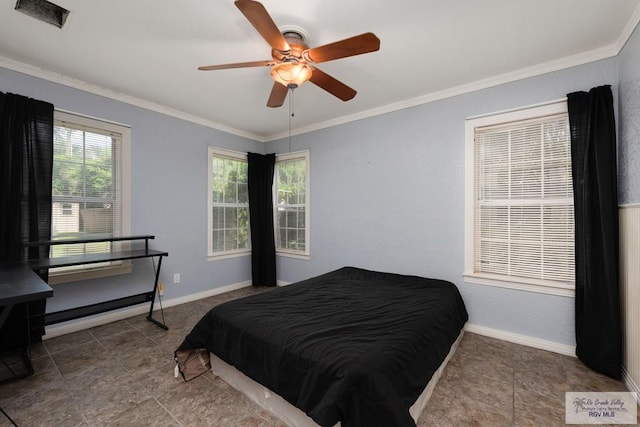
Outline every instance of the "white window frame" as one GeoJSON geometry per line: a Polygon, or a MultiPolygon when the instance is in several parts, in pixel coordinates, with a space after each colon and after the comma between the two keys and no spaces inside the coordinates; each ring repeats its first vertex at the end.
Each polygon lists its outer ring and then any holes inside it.
{"type": "Polygon", "coordinates": [[[474,137],[476,128],[524,120],[556,114],[567,113],[566,99],[538,105],[521,109],[468,118],[465,123],[465,227],[464,278],[466,282],[540,293],[565,296],[575,296],[575,285],[566,283],[548,281],[532,279],[513,280],[511,276],[494,275],[474,272],[474,235],[475,213],[475,146],[474,137]]]}
{"type": "Polygon", "coordinates": [[[237,250],[231,250],[223,252],[214,252],[213,249],[213,165],[213,157],[226,158],[247,163],[247,154],[215,147],[209,145],[208,150],[208,179],[207,192],[208,190],[207,201],[208,211],[207,216],[208,222],[207,233],[208,237],[207,244],[207,251],[208,255],[207,259],[211,261],[238,257],[243,256],[247,256],[251,254],[251,247],[250,234],[249,237],[248,248],[237,250]]]}
{"type": "MultiPolygon", "coordinates": [[[[114,230],[114,235],[126,236],[130,234],[131,226],[131,131],[129,126],[122,124],[60,110],[54,110],[54,122],[64,122],[81,127],[92,128],[116,133],[121,135],[120,146],[117,150],[116,159],[119,165],[116,169],[116,186],[115,191],[119,201],[120,215],[120,230],[114,230]]],[[[71,270],[50,270],[48,283],[53,284],[93,279],[127,273],[131,272],[131,263],[127,261],[113,262],[109,265],[87,265],[83,268],[75,268],[71,270]]]]}
{"type": "MultiPolygon", "coordinates": [[[[208,149],[208,170],[207,201],[208,211],[207,215],[208,221],[207,234],[208,238],[207,243],[208,260],[212,261],[251,255],[250,240],[249,243],[249,248],[240,250],[230,251],[223,253],[213,253],[213,216],[212,212],[213,202],[212,198],[213,194],[212,182],[213,170],[213,164],[212,159],[214,156],[230,158],[236,160],[247,162],[247,154],[230,150],[209,146],[208,149]]],[[[289,160],[298,159],[304,159],[306,163],[306,177],[305,182],[306,186],[305,209],[305,251],[297,251],[276,249],[276,255],[301,259],[310,259],[310,173],[309,150],[303,151],[276,155],[276,163],[289,160]]],[[[274,233],[277,232],[277,183],[274,176],[273,192],[274,194],[274,233]]]]}
{"type": "Polygon", "coordinates": [[[276,167],[279,162],[304,159],[306,172],[305,181],[305,251],[298,251],[287,249],[278,248],[278,215],[277,211],[278,207],[277,186],[276,176],[274,178],[273,189],[274,229],[276,244],[276,254],[282,256],[301,259],[310,259],[310,223],[310,201],[311,197],[310,192],[310,172],[309,150],[301,151],[276,155],[276,167]]]}

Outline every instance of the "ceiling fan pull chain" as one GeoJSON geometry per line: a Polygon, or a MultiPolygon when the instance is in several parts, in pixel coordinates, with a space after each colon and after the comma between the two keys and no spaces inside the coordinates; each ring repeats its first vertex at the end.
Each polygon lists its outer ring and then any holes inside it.
{"type": "Polygon", "coordinates": [[[290,117],[294,117],[295,116],[294,109],[294,105],[293,107],[294,101],[294,88],[290,88],[290,93],[291,91],[290,98],[290,109],[289,114],[290,112],[290,117]]]}
{"type": "Polygon", "coordinates": [[[295,88],[291,87],[289,89],[290,93],[289,100],[289,112],[288,125],[289,129],[288,130],[289,149],[289,153],[291,153],[292,149],[292,119],[294,116],[293,97],[294,99],[294,89],[295,88]]]}

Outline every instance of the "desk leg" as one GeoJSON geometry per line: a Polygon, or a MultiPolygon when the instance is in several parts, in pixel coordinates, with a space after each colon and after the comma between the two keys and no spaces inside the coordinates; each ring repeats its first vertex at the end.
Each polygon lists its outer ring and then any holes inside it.
{"type": "Polygon", "coordinates": [[[25,352],[23,356],[24,361],[30,375],[34,374],[34,370],[31,359],[31,321],[30,314],[29,303],[27,303],[25,308],[27,320],[26,319],[27,332],[26,330],[27,338],[25,352]]]}
{"type": "Polygon", "coordinates": [[[13,306],[14,305],[10,305],[1,307],[0,308],[2,308],[2,311],[0,311],[0,330],[4,325],[4,324],[12,310],[13,306]]]}
{"type": "MultiPolygon", "coordinates": [[[[153,296],[151,300],[151,304],[149,312],[147,319],[148,320],[165,330],[168,330],[168,327],[163,323],[157,320],[153,319],[153,312],[154,304],[157,292],[159,277],[163,256],[159,256],[158,265],[155,272],[155,279],[153,292],[153,296]]],[[[162,313],[162,306],[161,311],[162,313]]],[[[164,322],[164,315],[163,320],[164,322]]]]}
{"type": "MultiPolygon", "coordinates": [[[[6,369],[12,376],[11,377],[3,378],[0,382],[0,384],[14,380],[27,377],[35,373],[33,367],[31,360],[30,343],[30,321],[29,304],[28,302],[23,304],[25,305],[26,341],[23,349],[18,349],[21,358],[24,365],[25,371],[21,373],[16,373],[8,363],[0,356],[0,363],[2,363],[6,369]]],[[[0,328],[1,330],[13,308],[13,304],[7,306],[1,307],[0,316],[0,328]]]]}

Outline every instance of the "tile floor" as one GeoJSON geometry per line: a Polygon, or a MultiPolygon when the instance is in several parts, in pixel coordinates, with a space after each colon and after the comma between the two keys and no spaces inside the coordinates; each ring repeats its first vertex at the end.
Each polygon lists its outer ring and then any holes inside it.
{"type": "MultiPolygon", "coordinates": [[[[173,351],[203,314],[215,304],[257,291],[249,288],[166,309],[165,316],[169,331],[164,331],[139,316],[48,340],[32,349],[36,375],[0,386],[0,405],[19,426],[229,426],[235,427],[283,426],[279,420],[251,402],[238,392],[210,373],[186,383],[173,377],[173,351]]],[[[549,426],[564,425],[564,391],[626,391],[624,384],[590,371],[574,358],[522,346],[466,332],[456,353],[447,366],[427,407],[419,419],[418,426],[549,426]]],[[[0,415],[0,426],[10,426],[9,421],[0,415]]]]}

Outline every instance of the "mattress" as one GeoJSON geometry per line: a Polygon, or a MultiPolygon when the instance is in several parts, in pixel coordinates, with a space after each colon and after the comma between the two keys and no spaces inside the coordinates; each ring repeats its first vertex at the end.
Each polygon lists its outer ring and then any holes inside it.
{"type": "Polygon", "coordinates": [[[461,297],[456,286],[447,281],[346,267],[335,271],[267,292],[235,300],[216,306],[199,321],[178,350],[204,348],[299,409],[319,425],[329,427],[341,422],[343,427],[366,426],[416,426],[409,410],[449,353],[468,317],[461,297]]]}

